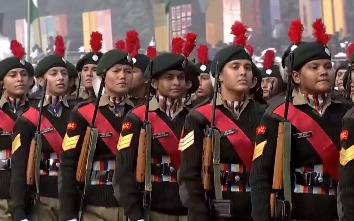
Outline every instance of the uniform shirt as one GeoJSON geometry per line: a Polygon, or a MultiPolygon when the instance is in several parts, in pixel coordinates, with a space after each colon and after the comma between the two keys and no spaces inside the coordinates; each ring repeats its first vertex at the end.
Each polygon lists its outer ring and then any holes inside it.
{"type": "MultiPolygon", "coordinates": [[[[121,137],[132,134],[129,146],[118,151],[117,156],[117,167],[114,179],[114,190],[116,198],[118,198],[125,210],[125,214],[133,221],[143,219],[143,213],[141,191],[137,187],[137,182],[135,178],[135,174],[140,131],[144,123],[132,112],[125,117],[123,124],[127,126],[122,130],[121,137]]],[[[178,185],[176,182],[152,182],[152,195],[151,210],[173,215],[185,215],[188,211],[183,207],[179,198],[178,185]]],[[[177,138],[179,138],[181,133],[185,117],[188,114],[188,110],[181,101],[180,104],[174,112],[171,119],[160,105],[154,96],[150,101],[149,108],[149,112],[155,112],[171,129],[177,138]]],[[[169,156],[166,151],[157,138],[152,140],[152,151],[151,149],[152,158],[161,158],[169,156]]]]}
{"type": "MultiPolygon", "coordinates": [[[[16,121],[13,135],[12,152],[12,172],[10,194],[13,201],[14,211],[14,220],[26,219],[25,205],[26,207],[26,195],[28,187],[26,185],[26,174],[27,164],[31,141],[35,135],[36,125],[32,124],[28,119],[23,116],[19,116],[16,121]]],[[[42,116],[44,116],[50,121],[53,126],[53,129],[57,131],[62,138],[64,137],[67,123],[72,107],[76,102],[74,99],[69,101],[65,98],[62,102],[62,107],[60,111],[60,115],[58,117],[52,114],[48,108],[49,104],[47,100],[44,100],[42,112],[42,116]]],[[[41,175],[40,184],[40,196],[57,198],[58,194],[58,185],[56,176],[41,175]]],[[[56,140],[47,140],[42,134],[42,154],[48,154],[55,153],[51,145],[55,142],[62,142],[62,140],[54,141],[56,140]]],[[[37,100],[29,105],[39,111],[41,101],[37,100]]],[[[38,115],[34,117],[38,119],[38,115]]],[[[46,133],[51,133],[50,131],[46,133]]],[[[27,109],[24,113],[26,113],[27,109]]]]}
{"type": "MultiPolygon", "coordinates": [[[[205,136],[205,129],[210,125],[210,121],[202,114],[196,110],[192,110],[187,116],[185,122],[185,128],[184,132],[185,138],[192,133],[194,134],[192,141],[184,145],[181,157],[182,162],[180,170],[179,178],[181,199],[184,205],[189,209],[188,218],[195,221],[209,220],[209,209],[205,202],[205,192],[202,186],[201,179],[202,163],[203,139],[205,136]]],[[[232,112],[226,105],[219,94],[216,101],[216,108],[221,111],[224,115],[236,124],[246,135],[253,143],[255,139],[255,129],[258,125],[265,107],[253,101],[250,97],[246,97],[243,103],[236,112],[232,112]]],[[[246,220],[250,219],[251,207],[250,194],[245,192],[233,192],[225,191],[223,194],[223,199],[229,199],[233,202],[232,213],[234,220],[236,217],[240,220],[246,220]]],[[[241,159],[231,143],[225,135],[220,140],[220,164],[234,164],[243,165],[241,159]]],[[[210,104],[208,101],[200,105],[201,107],[210,104]]],[[[234,129],[231,124],[230,129],[234,129]]]]}
{"type": "Polygon", "coordinates": [[[90,95],[89,92],[87,90],[83,89],[81,91],[80,89],[79,95],[78,97],[84,100],[93,99],[96,97],[93,93],[90,97],[90,95]]]}
{"type": "MultiPolygon", "coordinates": [[[[256,141],[257,146],[255,152],[254,161],[252,167],[250,181],[252,192],[252,214],[255,221],[266,221],[270,220],[270,193],[272,186],[274,166],[274,161],[276,150],[278,129],[278,125],[282,118],[272,112],[274,109],[285,102],[284,96],[279,96],[270,104],[262,118],[261,123],[264,130],[257,136],[256,141]]],[[[337,147],[339,147],[339,136],[341,129],[340,121],[351,105],[343,99],[335,98],[330,93],[324,102],[320,111],[313,108],[298,90],[294,90],[292,94],[292,105],[316,121],[337,147]]],[[[292,218],[302,220],[337,220],[336,201],[334,195],[304,193],[294,193],[292,199],[292,218]]],[[[298,136],[300,132],[315,136],[309,127],[308,131],[300,131],[292,125],[291,154],[291,177],[295,176],[295,170],[297,171],[302,168],[321,168],[323,163],[320,157],[308,140],[304,137],[298,136]]],[[[293,191],[295,191],[295,183],[292,182],[293,191]]],[[[300,119],[305,121],[307,119],[300,119]]]]}
{"type": "MultiPolygon", "coordinates": [[[[67,220],[77,218],[79,207],[79,201],[76,200],[79,196],[76,179],[76,170],[86,130],[91,123],[86,120],[79,110],[90,104],[96,104],[96,100],[92,100],[82,102],[75,107],[70,115],[70,118],[66,133],[67,139],[63,143],[64,150],[62,154],[61,172],[62,184],[59,197],[60,201],[60,213],[63,220],[67,220]]],[[[132,103],[128,98],[120,102],[121,107],[118,115],[113,112],[113,104],[106,95],[102,95],[99,102],[98,110],[107,120],[118,134],[117,141],[122,125],[123,118],[133,107],[132,103]]],[[[89,185],[86,191],[86,197],[85,201],[87,205],[103,207],[118,207],[118,204],[113,195],[113,190],[111,185],[89,185]]],[[[115,155],[111,152],[111,148],[116,150],[117,146],[111,147],[108,147],[104,141],[102,140],[104,136],[113,136],[113,131],[110,131],[111,135],[104,135],[98,127],[99,137],[97,143],[93,161],[99,161],[106,162],[110,160],[115,160],[115,155]]]]}

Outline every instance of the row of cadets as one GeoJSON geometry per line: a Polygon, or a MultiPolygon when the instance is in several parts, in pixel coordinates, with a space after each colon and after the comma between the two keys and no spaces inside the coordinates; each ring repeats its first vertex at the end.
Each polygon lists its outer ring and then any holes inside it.
{"type": "Polygon", "coordinates": [[[12,221],[11,209],[10,206],[11,204],[9,191],[11,178],[11,155],[12,133],[16,119],[29,105],[29,101],[26,96],[33,81],[34,70],[31,64],[23,60],[25,53],[24,49],[20,43],[15,40],[12,40],[10,46],[13,56],[6,58],[0,62],[0,70],[1,91],[2,93],[0,101],[0,126],[1,130],[0,135],[0,203],[0,219],[6,221],[12,221]]]}
{"type": "MultiPolygon", "coordinates": [[[[84,220],[103,220],[126,221],[122,208],[113,195],[112,181],[113,173],[115,169],[115,155],[117,151],[117,145],[121,131],[123,118],[135,105],[128,99],[128,92],[131,87],[133,79],[133,62],[138,55],[138,51],[140,44],[138,34],[134,29],[126,33],[126,45],[125,50],[113,49],[105,53],[100,59],[98,63],[96,72],[97,76],[92,78],[92,84],[96,99],[91,99],[81,103],[74,108],[71,114],[63,144],[63,148],[61,168],[62,185],[59,190],[60,208],[60,221],[79,220],[79,212],[83,213],[80,217],[84,220]],[[84,200],[84,208],[77,200],[83,192],[84,184],[81,180],[77,180],[76,173],[82,148],[88,148],[83,146],[84,141],[87,128],[91,123],[94,116],[95,108],[98,101],[98,107],[94,127],[97,128],[99,137],[93,154],[91,175],[88,183],[84,200]],[[101,83],[104,91],[98,95],[101,83]]],[[[93,61],[98,56],[97,52],[90,54],[93,61]]],[[[128,123],[124,127],[130,127],[128,123]]],[[[86,60],[90,60],[88,56],[86,60]]]]}
{"type": "MultiPolygon", "coordinates": [[[[201,221],[218,219],[213,212],[213,205],[207,204],[206,197],[209,201],[214,199],[231,201],[231,212],[229,220],[251,220],[251,199],[248,178],[253,154],[256,128],[264,111],[265,107],[256,102],[253,98],[255,94],[259,89],[260,83],[259,73],[256,69],[249,54],[245,49],[246,43],[246,26],[236,21],[232,28],[232,32],[235,36],[234,45],[226,47],[217,53],[211,65],[211,73],[214,86],[220,88],[215,92],[215,118],[212,124],[213,107],[211,100],[205,102],[190,112],[185,119],[185,129],[180,141],[181,157],[181,165],[179,177],[180,195],[182,202],[188,209],[188,220],[201,221]],[[202,167],[203,150],[205,130],[212,125],[222,134],[212,152],[217,151],[220,156],[220,164],[214,168],[214,175],[220,178],[214,178],[216,182],[210,181],[212,188],[208,190],[204,190],[200,172],[206,169],[202,167]],[[216,75],[220,76],[215,79],[216,75]]],[[[211,170],[206,173],[213,173],[211,170]]]]}
{"type": "Polygon", "coordinates": [[[58,220],[59,213],[58,192],[58,177],[57,177],[60,161],[59,157],[62,150],[61,144],[64,136],[71,109],[75,103],[66,99],[65,95],[67,91],[69,79],[66,62],[63,58],[65,52],[65,48],[62,36],[57,36],[55,43],[55,54],[47,56],[40,61],[35,69],[34,74],[41,87],[46,88],[43,104],[41,100],[34,100],[27,109],[16,120],[13,133],[11,170],[12,174],[11,178],[10,195],[13,202],[13,219],[16,221],[29,219],[34,220],[58,220]],[[40,174],[40,179],[35,180],[39,185],[38,189],[33,185],[27,185],[26,170],[31,168],[27,168],[28,161],[34,160],[29,158],[29,155],[31,142],[37,134],[41,137],[42,142],[38,144],[36,151],[42,150],[39,154],[41,159],[39,171],[35,171],[35,174],[40,174]],[[41,123],[37,132],[37,125],[39,118],[41,123]]]}
{"type": "MultiPolygon", "coordinates": [[[[341,120],[351,106],[351,104],[342,99],[333,96],[331,87],[334,80],[334,73],[331,61],[331,54],[326,45],[330,37],[326,34],[325,27],[321,20],[317,19],[313,24],[313,35],[317,41],[311,42],[301,42],[303,27],[300,20],[292,21],[288,33],[293,46],[291,46],[289,55],[284,55],[289,71],[287,97],[280,96],[270,104],[262,118],[261,123],[262,131],[257,131],[256,145],[250,179],[252,203],[252,216],[255,221],[267,221],[272,220],[270,211],[274,209],[270,203],[271,194],[278,195],[276,202],[280,201],[287,206],[279,208],[284,210],[285,219],[306,220],[337,220],[336,193],[336,184],[338,180],[338,165],[340,141],[339,136],[341,129],[341,120]],[[281,144],[277,143],[278,125],[284,122],[289,122],[291,129],[288,142],[284,146],[284,165],[290,165],[289,167],[275,168],[275,160],[276,152],[281,144]],[[273,174],[284,169],[288,171],[282,173],[289,177],[283,179],[283,192],[273,192],[273,174]]],[[[282,218],[280,214],[275,214],[276,218],[282,218]]]]}
{"type": "Polygon", "coordinates": [[[193,79],[197,77],[195,71],[188,71],[188,66],[193,65],[187,58],[194,48],[197,35],[193,33],[187,33],[182,51],[180,48],[182,39],[173,41],[172,48],[173,53],[164,53],[159,55],[151,61],[144,75],[146,80],[150,78],[151,84],[152,97],[149,101],[149,107],[146,111],[146,104],[140,105],[127,114],[124,120],[121,135],[122,142],[119,141],[117,157],[117,166],[114,178],[114,192],[116,197],[124,208],[125,213],[131,221],[146,220],[160,221],[185,219],[188,211],[183,207],[179,197],[177,178],[177,174],[180,164],[180,154],[178,149],[179,141],[185,117],[190,112],[183,101],[187,94],[191,94],[197,89],[199,84],[193,85],[193,79]],[[152,127],[153,138],[151,148],[151,153],[152,159],[146,159],[146,166],[150,167],[152,174],[144,174],[152,179],[152,187],[151,198],[147,197],[142,198],[140,186],[145,186],[138,183],[135,176],[137,161],[137,154],[139,143],[139,134],[145,120],[145,114],[147,110],[148,120],[152,127]],[[143,207],[143,202],[145,202],[147,207],[143,207]],[[194,87],[194,91],[190,90],[194,87]]]}

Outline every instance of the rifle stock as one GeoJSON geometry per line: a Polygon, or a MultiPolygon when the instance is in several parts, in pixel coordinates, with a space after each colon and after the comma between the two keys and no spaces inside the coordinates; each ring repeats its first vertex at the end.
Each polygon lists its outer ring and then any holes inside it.
{"type": "Polygon", "coordinates": [[[140,131],[139,140],[138,153],[137,157],[136,176],[136,181],[139,183],[143,183],[145,179],[145,174],[146,156],[146,138],[147,140],[146,133],[146,129],[144,128],[143,127],[140,131]]]}
{"type": "Polygon", "coordinates": [[[77,182],[83,183],[85,181],[85,177],[87,160],[89,149],[90,140],[91,132],[91,127],[88,126],[86,130],[82,146],[80,154],[77,168],[76,173],[76,178],[77,182]]]}
{"type": "Polygon", "coordinates": [[[35,139],[32,139],[30,145],[30,149],[27,163],[26,174],[26,184],[29,185],[34,185],[35,167],[35,160],[37,145],[37,143],[35,139]]]}
{"type": "Polygon", "coordinates": [[[213,157],[212,148],[212,137],[208,135],[209,136],[204,137],[203,142],[203,149],[202,168],[202,178],[204,190],[210,191],[212,187],[211,186],[211,174],[212,168],[211,170],[212,164],[212,155],[213,157]]]}

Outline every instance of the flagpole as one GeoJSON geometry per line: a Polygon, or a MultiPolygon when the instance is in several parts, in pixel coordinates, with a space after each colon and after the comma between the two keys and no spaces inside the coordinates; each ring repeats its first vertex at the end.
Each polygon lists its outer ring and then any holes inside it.
{"type": "Polygon", "coordinates": [[[27,0],[27,37],[26,41],[27,39],[26,52],[26,59],[29,63],[30,61],[30,35],[31,31],[30,29],[31,23],[30,25],[31,15],[31,9],[30,11],[31,4],[31,0],[27,0]]]}

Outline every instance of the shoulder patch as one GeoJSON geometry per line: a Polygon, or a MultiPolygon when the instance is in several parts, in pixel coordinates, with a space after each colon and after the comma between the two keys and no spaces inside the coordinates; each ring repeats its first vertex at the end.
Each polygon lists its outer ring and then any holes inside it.
{"type": "Polygon", "coordinates": [[[67,126],[67,130],[75,130],[77,126],[77,123],[73,122],[69,122],[67,126]]]}
{"type": "MultiPolygon", "coordinates": [[[[183,152],[185,150],[191,146],[193,143],[194,145],[194,131],[195,130],[191,131],[182,138],[181,138],[179,143],[179,147],[178,149],[183,152]]],[[[184,131],[183,132],[184,134],[184,131]]]]}
{"type": "Polygon", "coordinates": [[[340,141],[347,140],[348,138],[349,133],[348,130],[343,130],[340,134],[340,141]]]}
{"type": "Polygon", "coordinates": [[[80,137],[80,135],[78,135],[70,137],[66,134],[65,134],[62,145],[63,150],[66,151],[72,149],[74,149],[75,148],[80,137]]]}
{"type": "Polygon", "coordinates": [[[267,140],[266,140],[262,142],[258,144],[257,143],[254,150],[253,161],[262,155],[263,155],[263,152],[265,147],[267,143],[267,140]]]}
{"type": "Polygon", "coordinates": [[[117,147],[118,151],[122,150],[123,149],[128,148],[130,146],[133,135],[133,133],[125,135],[124,136],[120,135],[117,147]]]}
{"type": "Polygon", "coordinates": [[[256,134],[259,135],[264,135],[266,132],[267,127],[263,125],[259,126],[256,128],[256,134]]]}
{"type": "Polygon", "coordinates": [[[20,134],[17,134],[15,138],[13,139],[12,144],[12,155],[21,145],[21,138],[20,134]]]}
{"type": "Polygon", "coordinates": [[[124,122],[122,125],[122,131],[125,130],[129,130],[131,128],[132,124],[131,122],[124,122]]]}
{"type": "Polygon", "coordinates": [[[354,145],[351,146],[347,149],[342,148],[340,152],[340,164],[343,166],[347,166],[345,165],[354,159],[354,145]]]}

